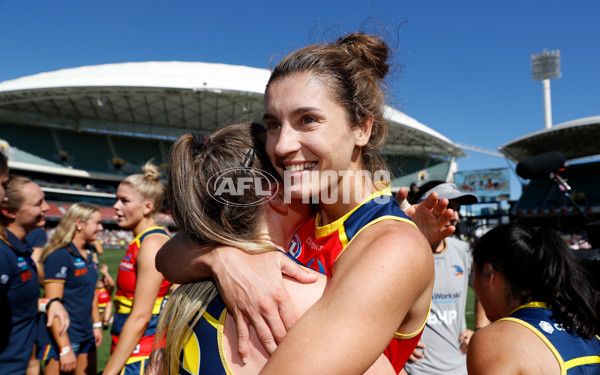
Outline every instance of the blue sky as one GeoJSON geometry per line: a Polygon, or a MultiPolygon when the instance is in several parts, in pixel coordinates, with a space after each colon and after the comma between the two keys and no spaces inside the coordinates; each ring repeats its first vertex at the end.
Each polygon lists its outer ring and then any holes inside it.
{"type": "MultiPolygon", "coordinates": [[[[562,78],[552,81],[552,107],[554,124],[600,114],[600,28],[596,25],[600,7],[599,1],[517,0],[492,1],[478,0],[384,0],[347,0],[343,2],[305,0],[293,2],[255,1],[50,1],[0,1],[0,81],[37,73],[78,66],[133,61],[191,61],[214,62],[268,68],[270,59],[277,60],[287,53],[306,44],[328,40],[357,29],[382,34],[394,50],[394,62],[402,67],[389,78],[390,104],[456,142],[494,149],[515,138],[541,129],[545,126],[542,84],[531,80],[530,56],[547,50],[560,49],[562,78]]],[[[503,159],[469,151],[470,157],[459,159],[459,170],[506,167],[508,163],[503,159]]],[[[518,181],[514,178],[511,197],[518,197],[518,181]]]]}

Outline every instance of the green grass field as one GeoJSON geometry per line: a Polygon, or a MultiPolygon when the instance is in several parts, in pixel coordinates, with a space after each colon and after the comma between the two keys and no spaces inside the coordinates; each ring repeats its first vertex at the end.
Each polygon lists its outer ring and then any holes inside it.
{"type": "MultiPolygon", "coordinates": [[[[116,281],[116,276],[119,264],[125,254],[125,250],[107,249],[100,257],[100,264],[104,263],[108,265],[110,273],[116,281]]],[[[103,341],[101,345],[98,349],[98,371],[100,372],[105,366],[108,360],[110,353],[111,340],[110,335],[110,330],[102,331],[104,332],[103,341]]],[[[474,291],[469,287],[466,313],[467,327],[474,330],[474,315],[473,311],[474,307],[474,291]]]]}
{"type": "MultiPolygon", "coordinates": [[[[100,264],[108,264],[109,272],[116,282],[116,278],[118,269],[120,262],[124,256],[126,250],[106,249],[100,257],[100,264]]],[[[109,358],[110,354],[111,339],[110,334],[110,330],[103,330],[103,339],[102,343],[98,349],[97,358],[98,364],[98,372],[103,370],[109,358]]]]}

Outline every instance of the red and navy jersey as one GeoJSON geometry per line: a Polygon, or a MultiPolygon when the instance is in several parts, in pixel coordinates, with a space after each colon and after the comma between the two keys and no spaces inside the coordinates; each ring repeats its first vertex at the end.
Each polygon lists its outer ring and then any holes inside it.
{"type": "Polygon", "coordinates": [[[98,297],[98,305],[101,318],[103,314],[107,304],[111,302],[111,297],[106,288],[102,287],[104,288],[96,288],[96,293],[98,297]]]}
{"type": "Polygon", "coordinates": [[[31,258],[32,249],[7,230],[6,236],[0,235],[0,368],[4,374],[25,373],[28,365],[36,334],[39,287],[37,270],[35,264],[31,258]]]}
{"type": "Polygon", "coordinates": [[[69,314],[70,324],[67,333],[71,342],[78,343],[86,340],[93,339],[92,316],[91,316],[96,283],[98,278],[97,266],[93,261],[91,255],[83,257],[72,242],[66,247],[58,249],[49,255],[44,262],[44,268],[45,276],[44,283],[64,283],[63,299],[65,308],[69,314]]]}
{"type": "MultiPolygon", "coordinates": [[[[320,226],[321,215],[319,214],[307,220],[296,232],[288,251],[294,258],[307,267],[331,277],[334,263],[358,234],[366,228],[383,220],[394,220],[408,223],[415,225],[405,213],[400,209],[389,188],[377,192],[345,215],[331,224],[320,226]]],[[[398,373],[416,346],[422,333],[426,320],[425,318],[420,329],[413,333],[407,334],[397,333],[385,352],[385,353],[398,373]]]]}
{"type": "MultiPolygon", "coordinates": [[[[113,350],[118,341],[118,337],[130,313],[132,308],[137,276],[137,266],[136,259],[142,243],[146,237],[156,235],[169,237],[165,229],[161,227],[152,227],[139,234],[130,244],[123,259],[120,264],[117,277],[117,290],[114,299],[117,307],[114,317],[113,325],[111,331],[113,342],[113,350]]],[[[167,301],[171,286],[170,282],[163,278],[157,298],[155,301],[151,319],[141,339],[127,363],[128,364],[148,358],[149,354],[151,353],[158,320],[158,316],[162,308],[167,301]]]]}
{"type": "Polygon", "coordinates": [[[554,319],[552,310],[543,302],[532,302],[521,306],[512,312],[510,316],[499,320],[511,321],[523,325],[537,335],[547,346],[553,353],[559,363],[561,374],[574,375],[591,375],[600,373],[600,338],[596,336],[590,340],[583,339],[576,334],[568,332],[554,319]]]}

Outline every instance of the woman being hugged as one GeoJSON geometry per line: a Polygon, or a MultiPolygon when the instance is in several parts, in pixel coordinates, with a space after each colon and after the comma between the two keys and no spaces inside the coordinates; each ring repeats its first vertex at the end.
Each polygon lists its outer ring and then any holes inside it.
{"type": "Polygon", "coordinates": [[[7,374],[25,374],[32,354],[37,328],[37,312],[47,312],[49,324],[56,323],[61,335],[64,335],[69,325],[69,317],[60,299],[40,298],[37,268],[31,258],[32,250],[24,241],[27,234],[36,227],[42,227],[45,223],[44,213],[49,207],[39,186],[27,178],[18,176],[11,176],[9,182],[8,167],[4,155],[0,153],[0,181],[2,185],[0,189],[0,264],[0,323],[0,369],[7,374]]]}
{"type": "Polygon", "coordinates": [[[45,276],[44,285],[46,299],[61,298],[72,322],[66,335],[59,335],[58,327],[52,326],[49,336],[40,338],[39,358],[45,362],[45,374],[56,374],[68,372],[79,374],[96,374],[97,359],[96,348],[102,343],[102,324],[98,311],[98,302],[95,288],[98,272],[96,264],[92,258],[92,252],[88,246],[97,239],[99,231],[103,230],[101,213],[95,204],[80,202],[72,205],[59,223],[50,241],[44,246],[40,260],[44,267],[45,276]]]}
{"type": "Polygon", "coordinates": [[[117,291],[115,297],[115,313],[111,331],[112,339],[112,354],[104,370],[104,375],[123,374],[142,374],[151,352],[159,314],[168,296],[171,285],[155,267],[155,255],[159,248],[168,240],[169,236],[164,228],[158,226],[154,217],[163,204],[164,189],[160,181],[160,172],[157,166],[147,162],[143,169],[144,173],[128,176],[119,186],[117,192],[117,201],[114,206],[120,227],[132,230],[135,237],[130,244],[120,265],[117,277],[117,291]]]}
{"type": "Polygon", "coordinates": [[[541,227],[535,228],[512,223],[496,227],[487,233],[473,245],[474,274],[473,287],[489,319],[496,322],[477,331],[471,339],[467,354],[468,374],[546,374],[600,374],[600,316],[598,310],[598,296],[582,266],[573,255],[572,251],[559,235],[551,229],[541,227]]]}

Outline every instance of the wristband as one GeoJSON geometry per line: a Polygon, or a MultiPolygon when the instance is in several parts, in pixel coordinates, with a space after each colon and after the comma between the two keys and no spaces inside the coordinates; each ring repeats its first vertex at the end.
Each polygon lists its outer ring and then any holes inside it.
{"type": "Polygon", "coordinates": [[[101,322],[94,322],[93,324],[93,328],[101,328],[103,327],[103,323],[101,322]]]}
{"type": "Polygon", "coordinates": [[[64,347],[62,347],[60,352],[59,355],[61,357],[71,352],[71,346],[69,345],[64,347]]]}
{"type": "Polygon", "coordinates": [[[48,298],[42,298],[38,306],[38,312],[45,313],[47,312],[47,307],[49,300],[48,298]]]}
{"type": "Polygon", "coordinates": [[[46,307],[46,311],[48,311],[50,307],[51,304],[56,301],[61,302],[59,303],[63,304],[63,300],[60,298],[56,297],[47,302],[46,307]]]}

